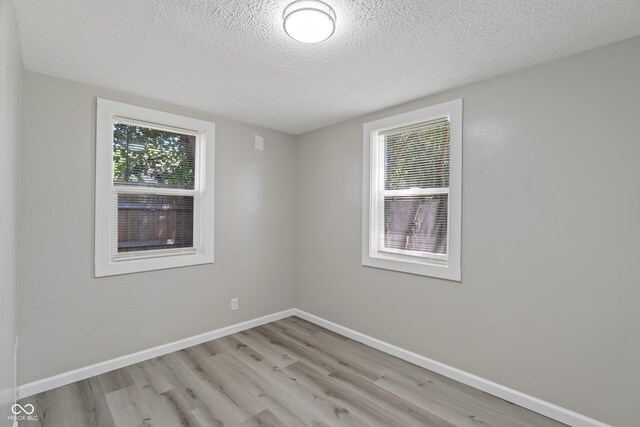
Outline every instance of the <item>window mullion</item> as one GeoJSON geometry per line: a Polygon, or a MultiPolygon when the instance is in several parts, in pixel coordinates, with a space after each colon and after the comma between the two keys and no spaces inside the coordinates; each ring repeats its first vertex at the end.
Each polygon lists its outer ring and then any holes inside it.
{"type": "Polygon", "coordinates": [[[199,192],[197,190],[185,189],[156,187],[136,186],[118,185],[114,185],[113,188],[114,193],[121,194],[143,194],[166,195],[196,196],[199,192]]]}
{"type": "Polygon", "coordinates": [[[440,195],[444,195],[449,194],[449,187],[443,187],[441,188],[416,188],[397,190],[383,190],[382,192],[384,197],[390,197],[415,196],[423,196],[440,195]]]}

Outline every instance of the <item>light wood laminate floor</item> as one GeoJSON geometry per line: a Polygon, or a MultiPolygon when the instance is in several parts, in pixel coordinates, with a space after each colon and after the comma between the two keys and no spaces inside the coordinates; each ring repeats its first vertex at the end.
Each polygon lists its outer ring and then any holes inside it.
{"type": "Polygon", "coordinates": [[[19,423],[26,426],[41,425],[53,427],[118,426],[347,426],[559,426],[563,424],[386,354],[295,317],[285,319],[71,384],[21,400],[21,404],[33,403],[40,421],[19,423]]]}

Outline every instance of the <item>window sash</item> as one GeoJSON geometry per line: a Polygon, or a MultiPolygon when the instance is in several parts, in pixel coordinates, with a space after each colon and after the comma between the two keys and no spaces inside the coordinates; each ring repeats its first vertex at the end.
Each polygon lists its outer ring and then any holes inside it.
{"type": "Polygon", "coordinates": [[[137,119],[132,119],[117,115],[112,117],[115,124],[115,122],[133,126],[145,127],[146,128],[175,133],[199,137],[200,133],[198,131],[174,126],[165,125],[137,119]]]}
{"type": "Polygon", "coordinates": [[[138,185],[133,185],[129,183],[118,183],[113,180],[113,164],[111,170],[112,195],[111,200],[112,219],[111,230],[111,260],[115,262],[139,259],[145,259],[178,255],[193,254],[198,252],[200,232],[200,225],[199,221],[201,188],[200,179],[201,161],[200,154],[201,136],[200,132],[173,126],[163,125],[142,120],[128,118],[120,116],[113,116],[112,125],[116,123],[123,123],[128,125],[144,127],[157,130],[196,136],[195,149],[194,182],[194,189],[184,189],[146,185],[142,183],[138,185]],[[118,235],[119,231],[118,210],[118,194],[163,195],[186,196],[193,197],[193,243],[191,247],[156,249],[125,252],[118,252],[118,235]]]}
{"type": "Polygon", "coordinates": [[[446,266],[449,259],[450,241],[449,233],[450,223],[449,214],[447,218],[447,254],[442,254],[423,251],[417,251],[385,247],[384,204],[386,197],[420,196],[440,195],[444,194],[449,195],[450,187],[428,188],[414,188],[398,190],[385,190],[385,135],[411,128],[417,128],[449,119],[444,116],[426,122],[422,121],[413,125],[392,127],[382,131],[378,131],[372,139],[372,150],[371,181],[372,185],[371,193],[376,195],[370,207],[370,256],[374,257],[382,253],[387,257],[405,261],[409,258],[415,258],[437,263],[446,266]]]}
{"type": "Polygon", "coordinates": [[[141,194],[164,195],[187,196],[194,196],[199,194],[201,192],[199,190],[171,188],[153,187],[134,186],[122,185],[115,185],[111,188],[114,193],[131,194],[141,194]]]}
{"type": "MultiPolygon", "coordinates": [[[[449,259],[449,242],[447,242],[447,253],[443,254],[424,251],[417,251],[402,249],[385,247],[385,226],[384,205],[386,197],[419,196],[432,195],[449,194],[449,188],[439,189],[423,189],[401,190],[386,190],[378,191],[378,196],[375,204],[376,218],[372,218],[372,223],[377,225],[371,233],[371,239],[372,246],[371,255],[374,256],[378,253],[393,254],[430,260],[446,263],[449,259]],[[429,192],[432,190],[438,190],[435,192],[429,192]],[[397,194],[400,192],[406,194],[397,194]]],[[[447,240],[449,240],[449,234],[450,222],[447,215],[447,240]]]]}
{"type": "MultiPolygon", "coordinates": [[[[112,128],[116,123],[162,131],[191,136],[195,137],[194,156],[194,178],[193,189],[188,190],[198,190],[201,188],[200,183],[201,179],[200,175],[201,167],[201,154],[200,149],[203,135],[198,131],[172,126],[159,124],[137,119],[132,119],[117,115],[112,117],[112,128]]],[[[142,182],[138,183],[132,182],[119,182],[115,181],[114,168],[112,159],[111,178],[111,185],[114,187],[152,188],[158,188],[169,189],[173,188],[180,189],[175,187],[165,187],[161,185],[153,185],[142,182]]],[[[112,144],[112,153],[114,144],[114,136],[112,131],[111,138],[112,144]]]]}
{"type": "Polygon", "coordinates": [[[379,137],[383,137],[392,134],[413,130],[432,125],[448,122],[450,123],[449,117],[443,114],[442,116],[423,121],[419,121],[405,125],[396,126],[392,126],[379,131],[378,134],[379,137]]]}
{"type": "Polygon", "coordinates": [[[439,188],[415,188],[399,190],[378,190],[379,197],[392,197],[415,196],[425,196],[449,194],[449,187],[443,187],[439,188]]]}
{"type": "Polygon", "coordinates": [[[196,190],[148,187],[138,187],[120,186],[114,185],[112,189],[111,206],[112,212],[111,216],[112,220],[111,231],[111,258],[113,262],[128,260],[161,257],[174,255],[191,254],[198,252],[200,232],[199,214],[200,212],[200,192],[196,190]],[[119,230],[118,205],[118,194],[162,195],[167,195],[186,196],[193,197],[193,244],[191,247],[160,249],[153,249],[140,251],[118,252],[118,234],[119,230]]]}
{"type": "Polygon", "coordinates": [[[410,250],[382,247],[384,248],[378,249],[378,252],[382,252],[386,254],[398,255],[398,259],[402,260],[406,260],[406,257],[411,257],[433,261],[442,263],[445,266],[449,259],[448,255],[428,252],[420,251],[414,251],[410,250]]]}

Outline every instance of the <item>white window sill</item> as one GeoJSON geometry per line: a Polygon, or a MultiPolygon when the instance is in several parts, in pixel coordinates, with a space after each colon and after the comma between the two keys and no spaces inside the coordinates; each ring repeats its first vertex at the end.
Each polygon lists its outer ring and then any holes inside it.
{"type": "Polygon", "coordinates": [[[402,272],[406,273],[455,281],[461,281],[461,272],[460,267],[456,268],[442,261],[421,259],[416,257],[398,255],[394,254],[378,252],[377,256],[364,255],[362,259],[362,265],[365,266],[402,272]]]}
{"type": "Polygon", "coordinates": [[[172,268],[213,263],[214,259],[213,254],[199,253],[186,254],[176,255],[153,258],[123,259],[106,263],[96,263],[95,268],[95,277],[101,277],[124,274],[172,268]]]}

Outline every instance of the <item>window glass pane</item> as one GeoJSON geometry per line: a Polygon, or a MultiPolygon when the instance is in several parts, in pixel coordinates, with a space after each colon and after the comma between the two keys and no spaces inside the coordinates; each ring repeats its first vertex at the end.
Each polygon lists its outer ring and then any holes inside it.
{"type": "Polygon", "coordinates": [[[194,196],[155,195],[145,194],[127,194],[119,193],[118,198],[118,252],[144,251],[158,249],[193,247],[193,228],[194,196]]]}
{"type": "Polygon", "coordinates": [[[193,189],[195,180],[195,157],[196,137],[192,135],[154,129],[147,127],[116,122],[113,125],[113,168],[114,184],[121,185],[149,186],[171,188],[193,189]]]}
{"type": "Polygon", "coordinates": [[[403,130],[394,131],[384,134],[385,160],[385,165],[384,169],[386,190],[397,190],[415,188],[440,188],[449,186],[449,154],[450,124],[448,120],[442,120],[437,122],[433,122],[403,130]]]}
{"type": "Polygon", "coordinates": [[[384,248],[415,251],[447,255],[448,215],[448,195],[434,195],[432,196],[417,196],[385,197],[384,204],[384,248]]]}

